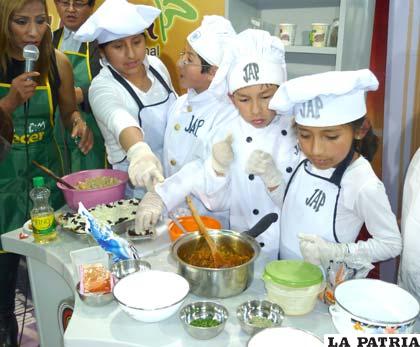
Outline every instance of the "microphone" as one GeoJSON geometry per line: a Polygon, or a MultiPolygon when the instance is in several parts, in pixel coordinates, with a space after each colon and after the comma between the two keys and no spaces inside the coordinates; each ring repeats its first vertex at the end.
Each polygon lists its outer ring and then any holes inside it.
{"type": "Polygon", "coordinates": [[[34,66],[39,57],[39,51],[36,45],[29,44],[23,47],[23,57],[25,60],[25,73],[30,72],[34,70],[34,66]]]}
{"type": "MultiPolygon", "coordinates": [[[[35,62],[38,60],[39,56],[39,52],[38,47],[32,44],[29,44],[23,47],[23,57],[25,60],[25,73],[30,72],[34,70],[35,62]]],[[[25,114],[28,110],[29,106],[29,100],[24,103],[24,106],[25,114]]]]}

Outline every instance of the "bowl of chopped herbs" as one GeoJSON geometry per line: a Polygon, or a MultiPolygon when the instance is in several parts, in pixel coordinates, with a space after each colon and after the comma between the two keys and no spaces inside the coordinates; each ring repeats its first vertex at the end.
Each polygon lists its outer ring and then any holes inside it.
{"type": "Polygon", "coordinates": [[[284,310],[278,305],[266,300],[250,300],[238,306],[236,314],[241,327],[248,334],[252,335],[266,328],[277,327],[281,325],[284,318],[284,310]]]}
{"type": "Polygon", "coordinates": [[[204,340],[210,339],[220,334],[223,330],[229,315],[227,309],[223,306],[214,302],[205,301],[191,303],[185,306],[180,310],[179,317],[182,322],[185,329],[190,335],[197,339],[204,340]]]}

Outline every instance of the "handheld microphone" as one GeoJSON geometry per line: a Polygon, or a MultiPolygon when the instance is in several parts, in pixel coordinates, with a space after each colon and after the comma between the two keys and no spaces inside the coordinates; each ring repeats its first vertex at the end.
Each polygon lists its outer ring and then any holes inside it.
{"type": "MultiPolygon", "coordinates": [[[[32,44],[29,44],[23,47],[23,57],[25,60],[25,73],[30,72],[34,70],[35,62],[38,60],[39,56],[39,52],[38,47],[32,44]]],[[[29,105],[29,100],[25,102],[24,107],[25,113],[28,109],[29,105]]]]}

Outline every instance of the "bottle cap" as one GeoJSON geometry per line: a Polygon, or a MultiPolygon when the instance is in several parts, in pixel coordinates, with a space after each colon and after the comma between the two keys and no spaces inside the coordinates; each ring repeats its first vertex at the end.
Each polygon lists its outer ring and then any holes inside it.
{"type": "Polygon", "coordinates": [[[43,187],[45,183],[44,181],[44,177],[40,176],[35,176],[37,177],[33,177],[33,186],[36,187],[43,187]]]}

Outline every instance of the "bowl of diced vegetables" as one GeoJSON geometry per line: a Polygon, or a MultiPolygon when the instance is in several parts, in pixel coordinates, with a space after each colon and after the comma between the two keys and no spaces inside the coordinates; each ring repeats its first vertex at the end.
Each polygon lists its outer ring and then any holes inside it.
{"type": "Polygon", "coordinates": [[[223,306],[213,302],[204,301],[198,302],[191,303],[185,306],[180,310],[179,317],[182,322],[185,329],[191,336],[197,339],[204,340],[210,339],[220,334],[223,330],[229,315],[227,309],[223,306]]]}
{"type": "Polygon", "coordinates": [[[241,328],[248,334],[252,335],[266,328],[277,327],[281,325],[284,318],[284,310],[278,305],[266,300],[250,300],[238,306],[237,311],[237,318],[240,323],[241,328]]]}

